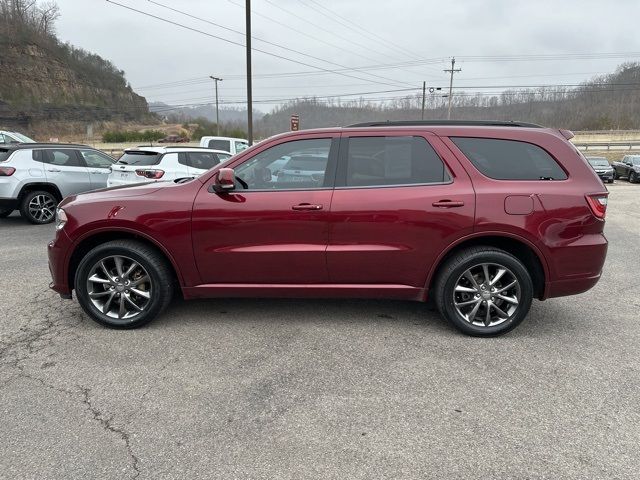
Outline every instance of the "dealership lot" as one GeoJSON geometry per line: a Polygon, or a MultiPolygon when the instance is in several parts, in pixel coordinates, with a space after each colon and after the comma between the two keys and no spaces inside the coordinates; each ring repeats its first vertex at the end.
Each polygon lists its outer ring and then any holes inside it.
{"type": "Polygon", "coordinates": [[[86,318],[76,303],[59,299],[47,286],[46,242],[53,236],[53,225],[31,226],[15,214],[0,223],[0,389],[1,407],[0,477],[43,478],[178,478],[515,478],[633,478],[638,474],[640,429],[640,361],[637,354],[640,341],[640,186],[620,181],[611,187],[606,233],[611,244],[603,278],[593,290],[582,295],[534,303],[529,318],[508,336],[478,340],[458,333],[420,303],[380,301],[254,300],[214,300],[174,303],[160,319],[137,331],[107,331],[86,318]]]}

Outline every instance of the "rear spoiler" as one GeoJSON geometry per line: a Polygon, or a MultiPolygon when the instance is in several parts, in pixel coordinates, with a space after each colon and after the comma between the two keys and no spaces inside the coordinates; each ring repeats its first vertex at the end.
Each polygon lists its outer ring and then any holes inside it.
{"type": "Polygon", "coordinates": [[[572,131],[564,129],[559,129],[559,133],[566,139],[569,140],[575,137],[574,133],[572,131]]]}

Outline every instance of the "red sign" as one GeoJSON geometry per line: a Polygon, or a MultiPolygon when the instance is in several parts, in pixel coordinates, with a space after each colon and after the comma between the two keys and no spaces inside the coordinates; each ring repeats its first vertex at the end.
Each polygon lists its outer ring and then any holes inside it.
{"type": "Polygon", "coordinates": [[[290,127],[291,131],[298,131],[299,129],[299,115],[291,115],[290,123],[290,127]]]}

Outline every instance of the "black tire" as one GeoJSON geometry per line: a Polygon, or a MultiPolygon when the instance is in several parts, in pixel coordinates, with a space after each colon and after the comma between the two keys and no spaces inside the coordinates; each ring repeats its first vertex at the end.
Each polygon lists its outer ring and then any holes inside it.
{"type": "Polygon", "coordinates": [[[628,179],[630,183],[636,183],[638,179],[638,178],[637,174],[633,171],[631,172],[630,173],[628,179]]]}
{"type": "Polygon", "coordinates": [[[0,219],[2,218],[6,218],[15,210],[11,209],[8,209],[10,210],[0,210],[0,219]]]}
{"type": "Polygon", "coordinates": [[[493,247],[478,246],[469,248],[456,253],[447,260],[440,269],[433,288],[433,296],[440,314],[462,332],[469,335],[484,337],[501,335],[513,329],[525,319],[530,309],[534,290],[530,274],[519,259],[507,252],[493,247]],[[454,291],[456,284],[467,269],[474,268],[484,263],[506,267],[519,283],[520,289],[520,298],[516,310],[502,323],[489,326],[479,326],[471,323],[459,313],[454,304],[454,291]]]}
{"type": "MultiPolygon", "coordinates": [[[[173,275],[167,259],[155,248],[146,244],[132,240],[116,240],[98,246],[85,255],[77,269],[75,279],[76,296],[83,310],[95,321],[106,327],[124,329],[130,329],[142,326],[150,322],[164,311],[171,301],[173,293],[173,275]],[[143,310],[130,319],[124,319],[115,318],[104,313],[95,305],[89,296],[87,282],[89,276],[98,262],[113,256],[121,256],[136,262],[144,269],[150,278],[150,298],[143,310]]],[[[121,294],[116,294],[117,302],[121,294]]]]}
{"type": "Polygon", "coordinates": [[[55,210],[59,202],[55,195],[47,191],[31,191],[23,196],[20,206],[20,212],[23,218],[24,218],[31,223],[38,225],[52,223],[55,219],[55,210]],[[31,202],[41,197],[47,206],[47,212],[41,211],[42,216],[39,217],[37,213],[35,215],[30,208],[31,202]]]}
{"type": "Polygon", "coordinates": [[[619,177],[617,172],[614,168],[613,177],[614,181],[615,180],[619,179],[619,177]]]}

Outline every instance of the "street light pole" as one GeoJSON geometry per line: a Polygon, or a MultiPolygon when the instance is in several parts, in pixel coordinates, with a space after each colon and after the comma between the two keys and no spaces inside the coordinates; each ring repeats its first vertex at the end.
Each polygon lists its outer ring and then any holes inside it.
{"type": "Polygon", "coordinates": [[[253,143],[252,105],[252,79],[251,44],[251,0],[246,0],[245,6],[246,26],[246,64],[247,86],[247,106],[248,128],[248,143],[250,147],[253,143]]]}
{"type": "Polygon", "coordinates": [[[210,76],[211,79],[214,80],[215,84],[215,92],[216,114],[216,135],[218,136],[220,135],[219,122],[219,107],[218,102],[218,82],[223,80],[222,79],[214,76],[210,76]]]}

